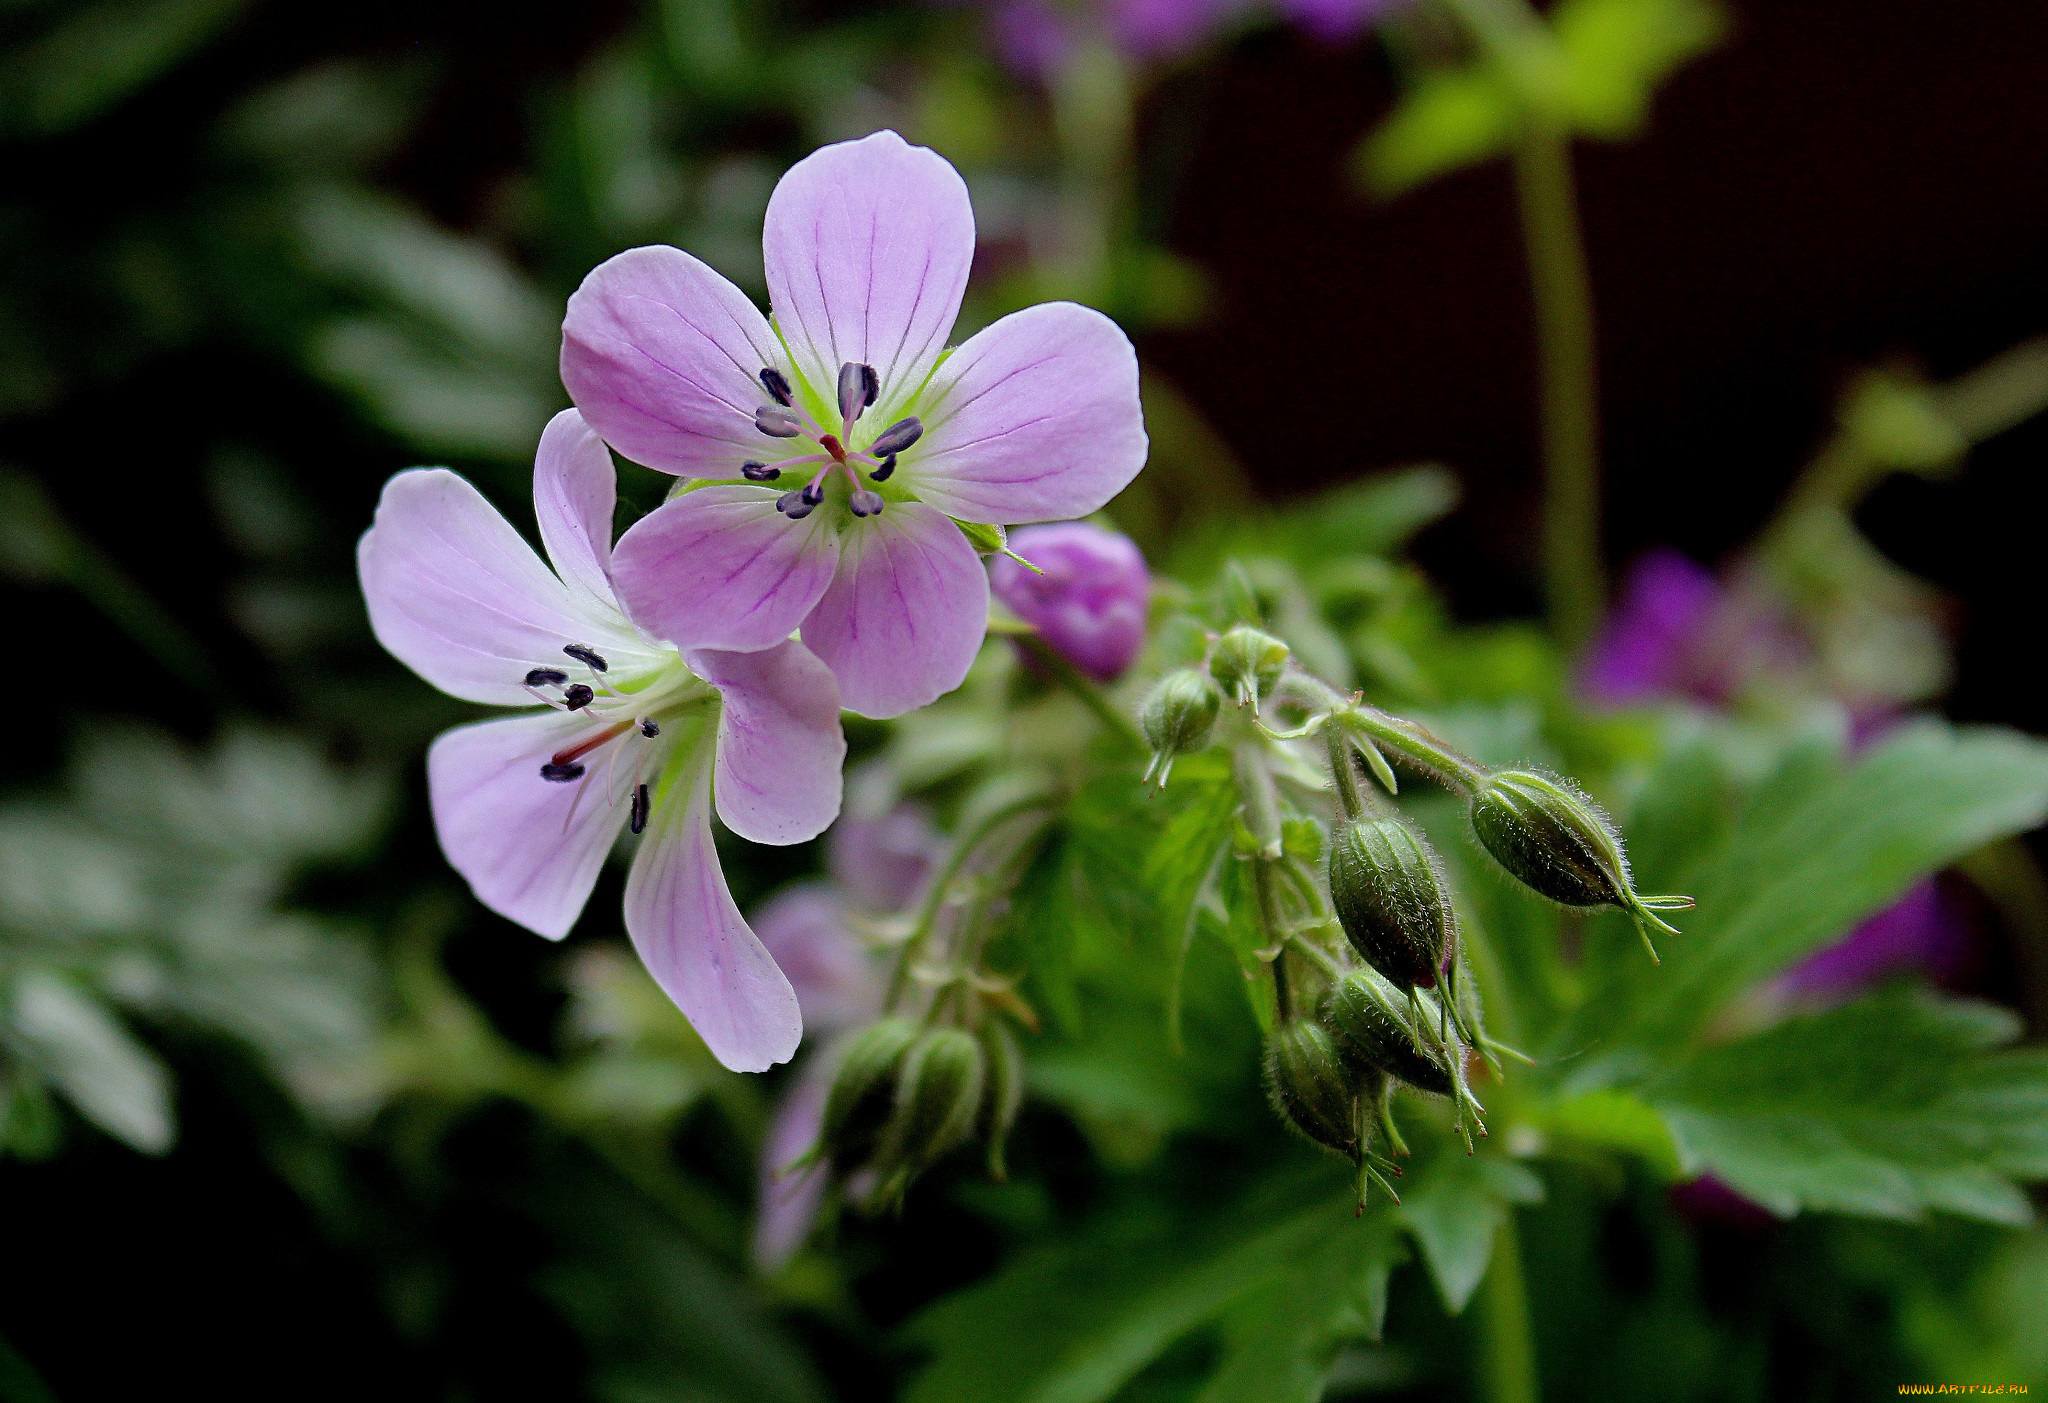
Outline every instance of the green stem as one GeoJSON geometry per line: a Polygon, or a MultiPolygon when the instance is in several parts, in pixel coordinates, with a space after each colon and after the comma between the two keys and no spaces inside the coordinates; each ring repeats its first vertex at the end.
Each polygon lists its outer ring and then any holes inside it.
{"type": "Polygon", "coordinates": [[[1094,681],[1083,674],[1068,660],[1036,634],[1018,634],[1015,640],[1051,678],[1080,701],[1128,748],[1141,754],[1148,751],[1149,747],[1134,721],[1120,710],[1094,681]]]}
{"type": "Polygon", "coordinates": [[[1356,822],[1364,818],[1365,808],[1350,755],[1351,743],[1340,727],[1325,726],[1324,735],[1333,782],[1342,812],[1346,819],[1356,822]]]}
{"type": "Polygon", "coordinates": [[[1580,645],[1596,626],[1606,596],[1600,524],[1597,387],[1592,295],[1571,164],[1566,64],[1551,28],[1527,0],[1447,0],[1450,8],[1515,92],[1522,110],[1513,166],[1523,238],[1531,277],[1537,342],[1544,477],[1542,561],[1546,599],[1553,627],[1567,647],[1580,645]]]}
{"type": "Polygon", "coordinates": [[[909,972],[931,936],[946,895],[984,842],[1007,823],[1033,810],[1049,806],[1055,801],[1048,794],[1032,793],[998,806],[957,837],[945,862],[930,883],[916,913],[910,936],[905,940],[892,975],[885,1007],[894,1011],[908,982],[909,972]]]}
{"type": "Polygon", "coordinates": [[[1568,131],[1553,121],[1531,113],[1516,148],[1513,163],[1523,237],[1531,276],[1538,350],[1544,475],[1542,561],[1546,598],[1553,628],[1566,646],[1577,647],[1592,635],[1604,606],[1605,576],[1601,546],[1599,434],[1592,294],[1572,172],[1568,131]]]}
{"type": "Polygon", "coordinates": [[[1506,1211],[1499,1226],[1490,1267],[1480,1289],[1476,1320],[1479,1336],[1477,1392],[1483,1403],[1538,1403],[1540,1392],[1532,1327],[1517,1225],[1513,1210],[1506,1211]]]}

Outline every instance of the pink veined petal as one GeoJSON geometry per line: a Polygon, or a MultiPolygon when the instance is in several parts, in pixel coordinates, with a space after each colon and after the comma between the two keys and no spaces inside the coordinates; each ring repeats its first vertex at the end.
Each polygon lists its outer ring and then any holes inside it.
{"type": "Polygon", "coordinates": [[[788,360],[767,321],[740,289],[691,255],[669,246],[650,246],[623,252],[594,269],[568,303],[560,365],[563,382],[591,427],[629,458],[661,471],[688,476],[733,477],[744,460],[780,456],[783,443],[754,428],[754,410],[770,401],[757,375],[765,366],[788,372],[788,360]]]}
{"type": "Polygon", "coordinates": [[[903,478],[922,501],[958,519],[1003,524],[1081,517],[1100,509],[1129,483],[1145,463],[1148,445],[1139,398],[1137,361],[1129,340],[1114,322],[1097,312],[1071,303],[1047,303],[1006,316],[960,346],[941,368],[926,401],[924,438],[902,461],[903,478]]]}
{"type": "Polygon", "coordinates": [[[988,585],[979,557],[953,522],[921,502],[898,502],[878,516],[852,522],[843,536],[838,571],[803,627],[803,640],[837,677],[843,706],[870,717],[889,718],[927,704],[961,684],[981,645],[987,625],[988,585]]]}
{"type": "Polygon", "coordinates": [[[598,610],[566,588],[503,517],[467,481],[445,469],[417,469],[397,474],[385,487],[374,522],[357,546],[359,575],[373,631],[386,649],[439,689],[467,700],[504,705],[529,705],[535,700],[521,685],[526,672],[537,663],[560,663],[564,643],[581,641],[597,647],[639,648],[615,612],[598,610]]]}
{"type": "Polygon", "coordinates": [[[607,446],[576,410],[559,412],[545,428],[536,455],[534,482],[535,510],[542,539],[550,560],[563,581],[606,608],[617,608],[609,573],[613,517],[616,504],[616,474],[607,446]]]}
{"type": "Polygon", "coordinates": [[[622,536],[614,552],[613,577],[626,610],[643,629],[684,649],[707,647],[745,651],[766,649],[789,638],[829,585],[841,549],[823,511],[794,522],[775,510],[776,490],[737,485],[701,488],[681,495],[649,514],[622,536]]]}
{"type": "Polygon", "coordinates": [[[788,639],[772,648],[746,653],[701,648],[686,658],[689,668],[722,692],[722,708],[718,726],[714,792],[718,815],[734,833],[757,843],[783,845],[806,841],[824,831],[838,814],[841,798],[841,769],[847,749],[839,717],[839,693],[831,671],[801,643],[788,639]]]}
{"type": "Polygon", "coordinates": [[[443,732],[427,754],[431,806],[443,853],[486,907],[551,940],[564,936],[580,913],[620,830],[628,822],[633,757],[616,741],[586,756],[587,773],[582,780],[563,783],[542,779],[539,768],[555,753],[600,729],[587,718],[553,711],[478,723],[443,732]]]}
{"type": "Polygon", "coordinates": [[[784,1266],[803,1245],[815,1223],[829,1177],[825,1164],[794,1166],[816,1143],[820,1134],[834,1066],[829,1059],[808,1058],[801,1076],[776,1109],[762,1143],[758,1205],[752,1245],[753,1260],[760,1271],[772,1273],[784,1266]]]}
{"type": "Polygon", "coordinates": [[[711,765],[702,752],[656,801],[653,816],[628,880],[625,898],[625,925],[642,962],[723,1065],[737,1071],[762,1071],[793,1056],[801,1036],[801,1013],[791,985],[738,911],[720,868],[711,827],[711,765]]]}
{"type": "Polygon", "coordinates": [[[843,362],[870,363],[879,374],[882,400],[869,413],[885,420],[923,383],[957,317],[977,241],[966,184],[945,159],[927,148],[911,146],[893,131],[880,131],[861,140],[826,146],[793,166],[780,181],[767,208],[764,229],[765,271],[778,326],[804,375],[829,403],[843,362]]]}

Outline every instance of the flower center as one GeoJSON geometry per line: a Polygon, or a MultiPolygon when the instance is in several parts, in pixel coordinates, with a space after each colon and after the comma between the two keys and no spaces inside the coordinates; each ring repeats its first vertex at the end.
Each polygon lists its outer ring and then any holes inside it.
{"type": "Polygon", "coordinates": [[[706,685],[677,661],[659,669],[645,685],[630,686],[612,677],[609,661],[588,645],[574,642],[563,645],[562,653],[579,666],[574,670],[552,665],[535,666],[524,675],[523,687],[538,699],[556,710],[588,716],[593,728],[581,738],[555,752],[538,770],[543,781],[574,784],[584,779],[597,755],[608,768],[623,763],[633,766],[630,830],[637,834],[644,829],[650,809],[649,766],[660,756],[661,718],[673,716],[710,694],[706,685]],[[635,739],[626,746],[613,747],[611,743],[629,735],[635,739]]]}
{"type": "Polygon", "coordinates": [[[898,456],[919,440],[924,428],[916,416],[905,417],[879,432],[864,449],[852,447],[856,422],[879,397],[881,386],[876,370],[868,364],[849,362],[841,365],[836,394],[841,422],[837,434],[822,427],[798,401],[787,377],[772,367],[763,367],[758,378],[773,402],[755,410],[755,427],[774,438],[807,439],[822,451],[771,462],[747,460],[740,469],[746,480],[763,483],[778,481],[785,469],[816,467],[813,477],[803,488],[785,492],[777,501],[777,510],[794,521],[810,515],[824,499],[826,482],[835,471],[843,472],[851,488],[848,504],[856,518],[877,515],[886,507],[885,498],[860,481],[863,469],[871,482],[886,482],[897,468],[898,456]]]}

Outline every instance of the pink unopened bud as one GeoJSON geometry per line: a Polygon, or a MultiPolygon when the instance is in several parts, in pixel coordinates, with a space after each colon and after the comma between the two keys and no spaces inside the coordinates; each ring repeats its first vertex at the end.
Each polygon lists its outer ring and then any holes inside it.
{"type": "Polygon", "coordinates": [[[1009,548],[1044,572],[1037,575],[1016,560],[1001,556],[990,562],[991,585],[996,596],[1023,620],[1037,628],[1045,643],[1096,681],[1112,682],[1134,662],[1144,643],[1151,580],[1143,556],[1128,538],[1083,521],[1026,527],[1009,534],[1009,548]]]}

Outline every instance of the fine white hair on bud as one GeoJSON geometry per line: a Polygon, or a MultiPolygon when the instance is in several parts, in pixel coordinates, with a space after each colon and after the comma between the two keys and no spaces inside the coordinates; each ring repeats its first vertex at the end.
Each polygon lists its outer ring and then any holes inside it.
{"type": "Polygon", "coordinates": [[[1636,892],[1620,834],[1603,810],[1567,780],[1533,770],[1504,770],[1488,775],[1470,794],[1470,820],[1481,845],[1508,874],[1529,889],[1561,905],[1581,909],[1612,905],[1631,914],[1653,960],[1657,959],[1649,928],[1676,935],[1679,931],[1657,916],[1656,911],[1689,909],[1693,903],[1686,897],[1643,897],[1636,892]]]}

